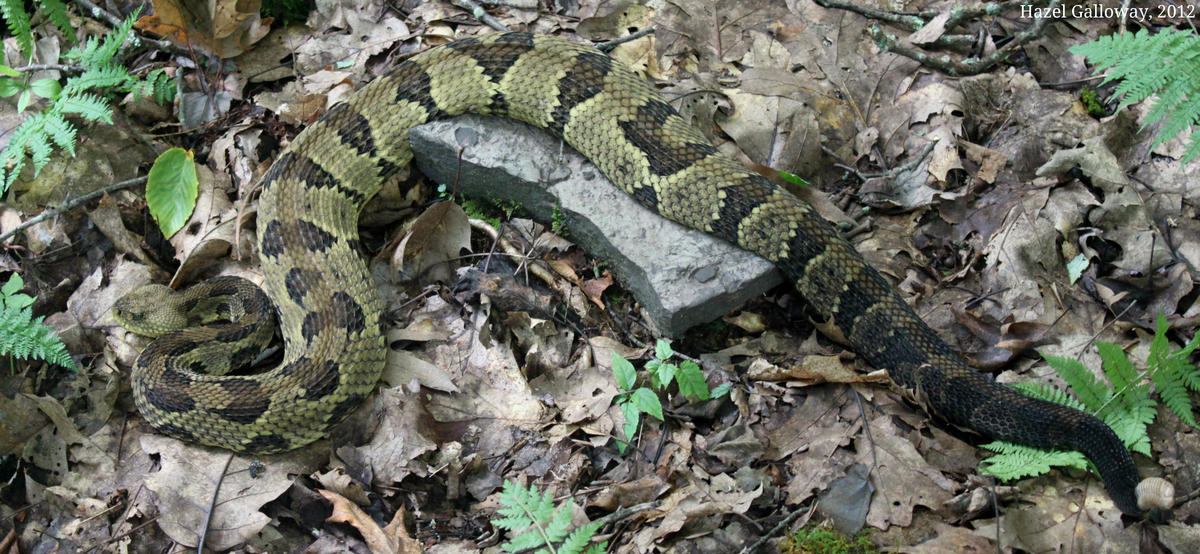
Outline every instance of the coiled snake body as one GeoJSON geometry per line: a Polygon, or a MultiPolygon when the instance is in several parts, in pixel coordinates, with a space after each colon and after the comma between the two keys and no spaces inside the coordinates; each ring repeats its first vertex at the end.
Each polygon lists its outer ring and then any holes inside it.
{"type": "Polygon", "coordinates": [[[511,117],[549,130],[592,160],[611,181],[662,216],[725,239],[776,263],[802,294],[871,365],[886,369],[893,381],[951,423],[993,437],[1039,447],[1059,447],[1082,451],[1097,467],[1113,500],[1123,512],[1138,513],[1134,491],[1139,476],[1128,452],[1107,424],[1083,412],[1027,397],[969,369],[831,226],[795,197],[719,153],[644,81],[622,65],[588,46],[560,39],[517,32],[462,40],[424,51],[378,78],[300,133],[265,176],[258,216],[258,243],[267,293],[279,313],[285,345],[283,364],[266,373],[250,376],[206,375],[188,353],[211,343],[240,341],[248,332],[229,327],[148,347],[136,364],[132,387],[138,408],[151,424],[171,436],[244,452],[269,453],[293,449],[322,437],[372,391],[385,360],[381,301],[360,258],[356,225],[360,210],[388,178],[411,161],[407,130],[430,120],[472,112],[511,117]]]}

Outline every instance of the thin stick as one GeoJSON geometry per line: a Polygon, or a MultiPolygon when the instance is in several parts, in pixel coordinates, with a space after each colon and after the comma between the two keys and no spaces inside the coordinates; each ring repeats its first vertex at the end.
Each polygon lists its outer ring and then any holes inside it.
{"type": "Polygon", "coordinates": [[[12,229],[0,235],[0,243],[4,243],[9,238],[15,234],[36,224],[48,218],[53,217],[107,193],[134,185],[143,184],[147,181],[147,177],[144,176],[116,183],[67,201],[56,207],[48,209],[37,215],[23,222],[12,229]]]}
{"type": "Polygon", "coordinates": [[[510,31],[507,27],[494,18],[479,4],[471,0],[451,0],[451,4],[471,12],[471,14],[482,22],[496,30],[501,31],[510,31]]]}
{"type": "MultiPolygon", "coordinates": [[[[84,8],[95,18],[103,19],[113,27],[118,27],[123,23],[122,19],[110,13],[106,10],[88,0],[75,0],[75,3],[84,8]]],[[[169,41],[150,38],[139,32],[139,39],[143,42],[148,44],[158,49],[174,54],[186,54],[187,52],[169,41]]]]}
{"type": "Polygon", "coordinates": [[[635,40],[654,33],[656,29],[652,26],[648,26],[626,36],[601,43],[595,45],[597,49],[607,52],[621,44],[635,40]]]}
{"type": "Polygon", "coordinates": [[[234,456],[233,453],[229,453],[214,488],[214,490],[199,533],[199,538],[197,548],[197,554],[203,554],[205,538],[211,521],[211,517],[217,503],[218,495],[225,475],[234,456]]]}

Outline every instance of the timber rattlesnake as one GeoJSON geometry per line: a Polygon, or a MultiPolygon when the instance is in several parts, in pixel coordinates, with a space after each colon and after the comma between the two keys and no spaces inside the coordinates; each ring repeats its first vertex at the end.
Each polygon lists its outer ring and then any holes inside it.
{"type": "MultiPolygon", "coordinates": [[[[383,306],[359,253],[357,222],[361,208],[411,157],[407,130],[426,121],[470,112],[503,115],[549,130],[592,160],[613,183],[665,217],[722,238],[775,262],[801,293],[873,367],[886,368],[893,381],[951,423],[993,437],[1040,447],[1059,447],[1082,451],[1097,467],[1114,502],[1125,513],[1139,513],[1134,491],[1139,475],[1128,452],[1107,424],[1083,412],[1027,397],[969,369],[832,227],[802,202],[736,162],[721,155],[641,78],[591,46],[518,32],[460,40],[419,53],[373,81],[300,133],[265,175],[258,216],[258,242],[266,289],[280,316],[286,352],[280,367],[253,376],[220,376],[197,371],[208,356],[188,355],[205,344],[240,341],[250,332],[228,326],[155,342],[139,357],[132,380],[136,404],[151,425],[174,437],[256,454],[291,450],[320,438],[371,393],[384,363],[383,306]]],[[[256,309],[223,309],[255,317],[256,309]]],[[[189,301],[191,309],[207,295],[203,292],[189,301]]]]}

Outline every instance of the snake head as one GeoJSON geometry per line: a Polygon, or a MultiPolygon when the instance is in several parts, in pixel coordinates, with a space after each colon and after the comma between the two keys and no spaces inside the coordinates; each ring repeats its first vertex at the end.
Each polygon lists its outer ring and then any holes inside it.
{"type": "Polygon", "coordinates": [[[161,284],[148,284],[134,290],[116,301],[111,308],[111,313],[119,325],[134,333],[150,337],[156,337],[187,326],[187,317],[179,302],[177,293],[169,287],[161,284]]]}

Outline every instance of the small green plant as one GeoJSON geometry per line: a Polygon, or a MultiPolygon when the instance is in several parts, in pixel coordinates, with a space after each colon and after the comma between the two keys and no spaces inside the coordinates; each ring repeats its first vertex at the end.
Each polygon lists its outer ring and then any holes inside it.
{"type": "MultiPolygon", "coordinates": [[[[1107,423],[1130,450],[1150,456],[1150,445],[1146,427],[1155,419],[1157,403],[1150,394],[1150,385],[1146,379],[1153,383],[1162,402],[1184,421],[1193,426],[1197,425],[1188,391],[1200,391],[1200,372],[1188,359],[1200,343],[1200,330],[1183,348],[1172,350],[1166,336],[1168,322],[1160,315],[1143,371],[1138,370],[1119,345],[1102,342],[1097,344],[1104,372],[1112,387],[1097,380],[1089,369],[1073,358],[1044,356],[1048,363],[1064,380],[1074,392],[1074,396],[1052,387],[1033,383],[1017,384],[1017,388],[1030,395],[1092,413],[1107,423]]],[[[982,461],[983,471],[1004,480],[1040,475],[1057,466],[1090,469],[1090,463],[1081,453],[1038,449],[1002,441],[996,441],[982,446],[1000,453],[982,461]]]]}
{"type": "Polygon", "coordinates": [[[17,273],[12,273],[9,279],[0,289],[0,355],[18,359],[39,359],[71,369],[77,369],[65,346],[55,334],[53,329],[42,323],[44,317],[33,318],[31,306],[35,298],[19,292],[24,285],[23,279],[17,273]]]}
{"type": "MultiPolygon", "coordinates": [[[[659,338],[655,346],[655,357],[644,366],[650,377],[650,387],[636,387],[637,372],[632,363],[614,352],[612,360],[612,368],[615,379],[621,392],[615,401],[625,417],[626,423],[621,427],[626,439],[631,439],[636,433],[641,420],[641,414],[648,414],[663,422],[662,404],[656,391],[666,392],[673,381],[677,384],[679,392],[687,399],[694,401],[720,397],[728,393],[731,387],[727,382],[710,391],[702,370],[694,361],[684,361],[677,365],[671,361],[674,353],[668,341],[659,338]]],[[[618,450],[623,453],[628,445],[623,441],[617,441],[618,450]]]]}
{"type": "Polygon", "coordinates": [[[1087,57],[1096,67],[1096,73],[1107,71],[1103,83],[1121,79],[1113,94],[1121,98],[1118,110],[1154,95],[1158,97],[1147,114],[1145,126],[1166,120],[1154,139],[1154,146],[1174,137],[1194,125],[1198,126],[1191,132],[1182,160],[1187,162],[1200,156],[1200,37],[1191,31],[1180,31],[1167,27],[1152,35],[1146,28],[1136,33],[1124,33],[1101,37],[1095,41],[1070,47],[1069,52],[1087,57]]]}
{"type": "Polygon", "coordinates": [[[1095,90],[1088,88],[1084,88],[1079,91],[1080,96],[1080,100],[1086,111],[1090,115],[1098,118],[1107,115],[1106,111],[1103,106],[1095,90]]]}
{"type": "Polygon", "coordinates": [[[790,534],[780,545],[780,554],[869,554],[879,552],[879,548],[868,538],[866,531],[860,532],[853,537],[849,537],[835,529],[819,523],[811,523],[790,534]]]}
{"type": "MultiPolygon", "coordinates": [[[[120,26],[101,37],[94,37],[68,51],[63,57],[83,69],[79,74],[69,78],[61,85],[54,79],[40,79],[29,83],[29,74],[0,64],[0,97],[18,96],[18,108],[21,112],[31,105],[34,95],[49,100],[48,106],[40,112],[29,115],[13,132],[8,143],[0,154],[0,196],[5,192],[24,167],[27,155],[32,160],[35,176],[49,161],[55,147],[66,151],[73,156],[77,129],[66,117],[74,113],[86,120],[112,123],[110,102],[96,91],[105,90],[132,94],[136,97],[152,96],[160,103],[170,101],[175,93],[175,81],[161,69],[152,70],[143,78],[139,78],[117,63],[118,54],[129,36],[140,9],[133,12],[120,26]]],[[[32,42],[32,34],[28,27],[28,17],[21,9],[21,1],[0,0],[0,10],[14,35],[19,31],[32,42]]]]}
{"type": "Polygon", "coordinates": [[[569,231],[567,226],[566,217],[559,204],[555,203],[552,210],[551,219],[551,231],[558,236],[565,238],[569,236],[569,231]]]}
{"type": "Polygon", "coordinates": [[[502,544],[501,548],[508,553],[541,547],[537,553],[572,554],[584,553],[591,554],[601,554],[607,549],[607,542],[599,544],[589,544],[603,522],[590,522],[571,530],[572,515],[575,510],[573,502],[569,499],[556,507],[549,492],[540,492],[535,485],[530,485],[528,489],[513,481],[507,479],[500,495],[501,508],[496,512],[503,517],[492,522],[495,526],[509,531],[512,536],[510,540],[502,544]]]}

